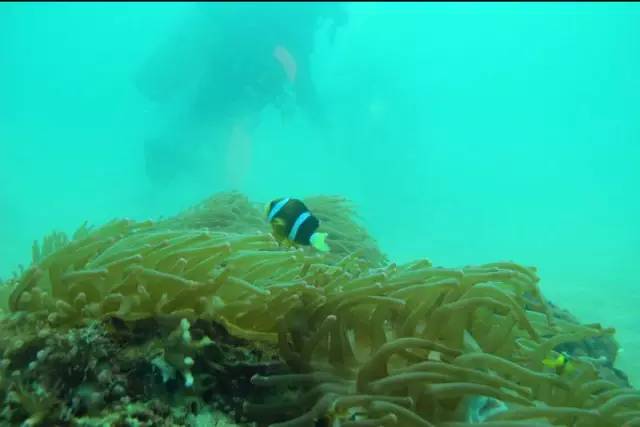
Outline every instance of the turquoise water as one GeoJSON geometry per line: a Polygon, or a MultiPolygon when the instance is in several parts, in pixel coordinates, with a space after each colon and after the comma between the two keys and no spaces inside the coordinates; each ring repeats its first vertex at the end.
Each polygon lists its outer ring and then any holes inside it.
{"type": "MultiPolygon", "coordinates": [[[[71,231],[86,220],[98,224],[115,217],[153,218],[173,213],[215,192],[236,189],[261,202],[285,195],[343,194],[356,202],[367,226],[391,258],[400,262],[420,257],[430,258],[435,264],[453,266],[505,259],[538,266],[546,296],[586,321],[616,327],[624,350],[619,361],[637,386],[640,377],[638,316],[640,264],[640,81],[640,7],[634,3],[592,4],[347,4],[348,22],[337,30],[332,44],[327,24],[312,33],[292,14],[279,16],[273,26],[253,27],[243,20],[227,20],[234,37],[209,35],[194,4],[4,4],[0,5],[0,274],[7,278],[18,264],[29,261],[31,242],[54,229],[71,231]],[[215,118],[194,122],[187,107],[197,94],[209,99],[207,92],[192,86],[159,107],[142,94],[135,82],[142,68],[165,73],[188,88],[214,60],[224,65],[283,24],[314,38],[314,48],[308,68],[329,121],[323,126],[313,125],[301,111],[283,115],[273,104],[251,114],[237,133],[220,136],[215,118]],[[145,166],[145,140],[164,131],[182,141],[201,140],[194,156],[179,161],[182,175],[160,184],[149,179],[145,166]],[[151,56],[166,49],[178,28],[186,35],[175,55],[148,64],[151,56]]],[[[235,86],[239,73],[262,75],[245,65],[213,85],[241,103],[246,94],[235,86]]],[[[159,162],[164,169],[172,171],[172,155],[159,162]]],[[[172,87],[161,81],[154,86],[163,93],[172,87]]]]}

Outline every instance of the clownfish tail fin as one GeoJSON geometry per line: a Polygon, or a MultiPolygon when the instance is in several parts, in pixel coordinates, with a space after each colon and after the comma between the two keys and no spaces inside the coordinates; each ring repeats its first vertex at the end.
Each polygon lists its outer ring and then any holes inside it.
{"type": "Polygon", "coordinates": [[[318,233],[316,232],[311,235],[310,239],[309,239],[312,246],[318,250],[322,252],[329,252],[330,248],[327,244],[325,240],[327,236],[327,233],[318,233]]]}

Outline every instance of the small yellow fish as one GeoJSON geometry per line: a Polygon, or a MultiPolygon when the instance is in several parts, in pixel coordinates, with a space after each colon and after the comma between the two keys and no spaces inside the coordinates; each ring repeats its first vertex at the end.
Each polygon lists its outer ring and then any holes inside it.
{"type": "Polygon", "coordinates": [[[557,357],[553,358],[546,358],[542,361],[545,366],[549,368],[555,369],[557,375],[569,374],[569,375],[575,371],[575,366],[571,358],[568,354],[564,353],[560,353],[557,357]]]}
{"type": "Polygon", "coordinates": [[[312,246],[319,251],[324,252],[329,252],[330,248],[325,241],[328,233],[318,233],[319,221],[300,200],[291,198],[281,198],[272,201],[266,206],[265,213],[270,224],[271,224],[274,236],[277,240],[304,246],[312,246]]]}

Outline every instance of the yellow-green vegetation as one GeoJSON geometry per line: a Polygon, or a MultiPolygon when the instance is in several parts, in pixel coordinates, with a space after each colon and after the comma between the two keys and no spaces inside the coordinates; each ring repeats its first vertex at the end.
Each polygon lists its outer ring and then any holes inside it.
{"type": "Polygon", "coordinates": [[[57,233],[34,245],[32,266],[4,286],[7,311],[2,321],[2,399],[12,402],[1,416],[34,424],[72,414],[76,419],[130,409],[131,402],[153,401],[149,414],[137,420],[167,419],[168,395],[180,395],[180,405],[196,411],[214,408],[243,423],[277,427],[344,426],[458,427],[480,422],[493,427],[538,426],[610,427],[640,425],[640,393],[611,378],[603,378],[601,366],[613,363],[580,354],[570,359],[572,369],[549,369],[542,361],[557,356],[560,347],[614,333],[597,325],[580,325],[557,316],[542,296],[535,268],[508,262],[453,268],[435,267],[426,258],[400,266],[389,262],[363,227],[355,221],[353,207],[340,197],[316,197],[304,200],[329,234],[330,254],[277,246],[262,215],[262,208],[236,192],[217,195],[175,217],[156,222],[117,220],[95,229],[84,226],[70,239],[57,233]],[[72,375],[74,390],[89,386],[87,397],[59,383],[40,384],[30,373],[41,364],[55,370],[58,363],[78,365],[78,360],[88,365],[72,375]],[[116,373],[99,365],[108,358],[122,365],[116,373]],[[67,359],[74,350],[88,353],[83,358],[67,359]],[[64,401],[76,398],[85,403],[74,405],[64,401]],[[98,345],[104,354],[92,355],[98,345]],[[221,378],[234,386],[222,386],[221,378]],[[172,392],[157,392],[171,386],[172,392]]]}

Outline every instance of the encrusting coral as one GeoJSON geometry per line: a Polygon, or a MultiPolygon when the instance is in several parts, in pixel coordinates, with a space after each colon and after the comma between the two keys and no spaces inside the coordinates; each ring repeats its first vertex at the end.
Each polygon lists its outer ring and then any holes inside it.
{"type": "Polygon", "coordinates": [[[558,313],[542,296],[536,269],[509,262],[454,268],[435,267],[426,258],[400,266],[389,262],[363,227],[353,220],[354,208],[340,197],[316,197],[304,200],[329,234],[330,254],[280,247],[270,234],[260,208],[239,193],[224,193],[213,197],[175,217],[156,222],[113,221],[99,228],[82,227],[71,239],[57,232],[34,246],[32,265],[2,287],[6,312],[0,320],[0,397],[5,403],[0,419],[14,425],[197,425],[196,418],[220,425],[231,422],[277,427],[343,426],[459,427],[481,423],[489,427],[546,426],[614,427],[640,425],[640,396],[613,368],[613,355],[590,354],[587,344],[599,340],[614,345],[612,329],[580,324],[558,313]],[[567,351],[572,369],[548,368],[543,361],[557,356],[567,351]]]}

